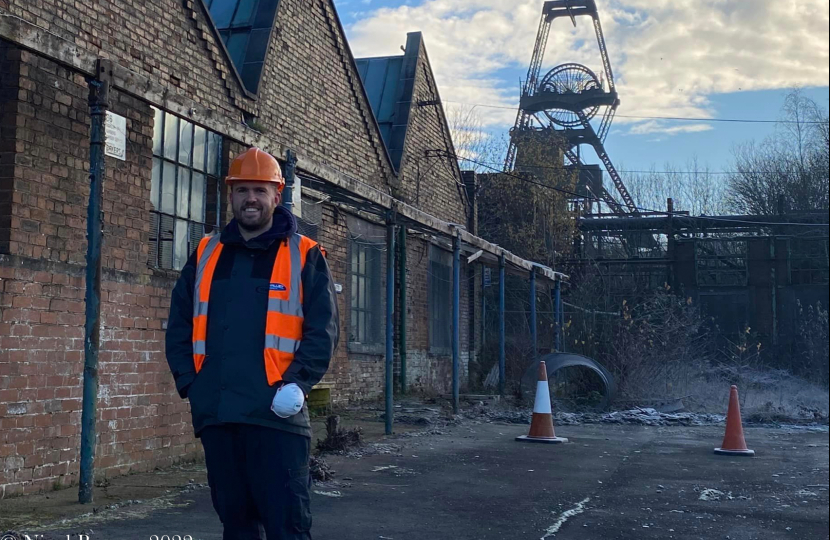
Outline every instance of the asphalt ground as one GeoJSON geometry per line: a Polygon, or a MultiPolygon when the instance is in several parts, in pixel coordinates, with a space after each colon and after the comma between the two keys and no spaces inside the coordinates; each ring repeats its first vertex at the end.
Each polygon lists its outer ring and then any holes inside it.
{"type": "MultiPolygon", "coordinates": [[[[315,486],[312,503],[314,540],[370,540],[681,539],[817,539],[828,540],[828,431],[799,428],[747,428],[747,444],[758,453],[754,458],[718,457],[711,452],[723,437],[723,427],[656,427],[613,425],[562,426],[556,434],[570,439],[569,444],[547,445],[515,442],[513,437],[527,433],[524,425],[467,422],[432,433],[411,433],[363,446],[360,456],[329,456],[325,459],[336,473],[334,481],[315,486]]],[[[177,540],[175,535],[205,540],[222,538],[222,527],[211,506],[209,489],[195,485],[182,492],[26,531],[42,540],[73,538],[84,532],[91,539],[177,540]]]]}

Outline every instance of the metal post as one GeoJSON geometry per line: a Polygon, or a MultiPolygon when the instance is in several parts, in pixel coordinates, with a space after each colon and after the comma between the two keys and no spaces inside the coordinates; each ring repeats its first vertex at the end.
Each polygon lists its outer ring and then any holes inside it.
{"type": "Polygon", "coordinates": [[[773,345],[777,347],[779,340],[777,304],[777,282],[776,269],[777,265],[775,245],[776,243],[776,237],[769,238],[770,248],[770,274],[772,325],[772,333],[773,345]]]}
{"type": "Polygon", "coordinates": [[[286,152],[286,162],[284,168],[284,176],[285,184],[282,193],[282,205],[293,213],[294,201],[293,191],[294,191],[296,165],[297,161],[297,156],[292,150],[288,149],[286,152]]]}
{"type": "Polygon", "coordinates": [[[667,256],[669,260],[669,264],[667,266],[667,283],[673,287],[675,286],[674,279],[674,260],[676,247],[675,242],[673,226],[673,222],[674,206],[672,198],[667,198],[667,209],[668,215],[666,232],[667,236],[667,256]]]}
{"type": "Polygon", "coordinates": [[[401,393],[405,394],[407,390],[407,339],[406,335],[407,327],[407,277],[406,273],[407,265],[407,259],[406,244],[407,232],[405,226],[399,227],[399,243],[400,257],[399,268],[399,310],[400,314],[399,329],[400,380],[401,393]]]}
{"type": "Polygon", "coordinates": [[[561,309],[561,283],[558,279],[554,285],[554,310],[555,332],[555,348],[556,352],[562,352],[562,342],[560,313],[561,309]]]}
{"type": "Polygon", "coordinates": [[[482,263],[481,267],[482,271],[481,292],[481,303],[482,309],[480,331],[480,360],[483,360],[486,348],[486,318],[487,314],[486,305],[486,288],[485,273],[488,269],[482,263]]]}
{"type": "Polygon", "coordinates": [[[460,239],[456,230],[453,239],[453,295],[452,318],[452,378],[453,410],[454,414],[458,414],[459,410],[459,363],[460,333],[460,239]]]}
{"type": "Polygon", "coordinates": [[[391,436],[393,423],[393,381],[394,359],[394,296],[395,274],[395,224],[390,221],[387,225],[387,247],[386,298],[386,346],[385,369],[385,433],[391,436]]]}
{"type": "Polygon", "coordinates": [[[560,332],[561,336],[560,340],[562,348],[561,352],[566,352],[566,341],[564,335],[564,330],[565,326],[564,321],[564,304],[560,299],[558,313],[558,319],[560,332]]]}
{"type": "Polygon", "coordinates": [[[102,252],[102,188],[105,172],[105,127],[106,115],[109,105],[108,98],[111,70],[109,62],[99,61],[96,67],[97,77],[89,82],[89,102],[91,118],[90,153],[90,189],[87,216],[87,233],[88,243],[86,259],[85,330],[81,448],[79,495],[79,504],[93,503],[94,460],[96,441],[96,427],[98,383],[98,362],[100,343],[100,331],[102,252]]]}
{"type": "Polygon", "coordinates": [[[532,348],[532,358],[535,363],[537,357],[537,317],[536,294],[536,282],[535,269],[530,270],[530,324],[532,348]]]}
{"type": "Polygon", "coordinates": [[[506,362],[505,347],[505,255],[501,253],[499,259],[499,351],[499,392],[502,397],[505,393],[506,362]]]}

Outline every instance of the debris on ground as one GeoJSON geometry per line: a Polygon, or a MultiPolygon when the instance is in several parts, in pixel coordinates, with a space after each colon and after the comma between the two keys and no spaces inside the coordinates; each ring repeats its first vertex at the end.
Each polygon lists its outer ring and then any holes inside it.
{"type": "Polygon", "coordinates": [[[723,423],[725,419],[724,415],[714,414],[685,412],[681,413],[663,413],[651,408],[638,408],[622,411],[616,411],[605,413],[557,413],[555,417],[557,422],[564,425],[575,424],[605,423],[616,424],[628,424],[652,426],[702,426],[723,423]]]}
{"type": "Polygon", "coordinates": [[[330,415],[326,421],[326,437],[318,441],[316,449],[320,452],[332,452],[343,453],[347,452],[352,448],[361,446],[362,442],[362,431],[359,427],[354,429],[346,430],[339,427],[340,417],[336,415],[330,415]]]}
{"type": "MultiPolygon", "coordinates": [[[[440,408],[420,407],[406,407],[396,406],[393,415],[393,423],[420,426],[429,426],[437,424],[443,424],[445,420],[442,417],[442,412],[440,408]]],[[[381,421],[385,421],[385,412],[379,412],[377,418],[381,421]]]]}
{"type": "Polygon", "coordinates": [[[384,443],[375,443],[360,447],[360,449],[349,452],[346,456],[353,458],[360,458],[365,456],[378,455],[400,455],[402,450],[400,445],[384,443]]]}
{"type": "MultiPolygon", "coordinates": [[[[699,494],[698,500],[705,501],[711,501],[730,500],[734,499],[730,491],[728,494],[716,489],[708,488],[700,491],[700,496],[699,494]]],[[[696,492],[698,489],[696,487],[696,492]]]]}
{"type": "MultiPolygon", "coordinates": [[[[554,414],[554,422],[558,425],[601,424],[623,424],[657,426],[702,426],[723,423],[725,419],[724,415],[685,412],[679,413],[664,413],[652,408],[635,408],[630,410],[601,413],[586,412],[578,413],[558,412],[554,414]]],[[[521,409],[475,407],[463,413],[467,419],[491,422],[501,422],[519,424],[530,424],[532,411],[521,409]]]]}
{"type": "Polygon", "coordinates": [[[309,460],[309,466],[312,478],[316,482],[324,482],[329,481],[333,478],[335,474],[327,463],[323,458],[316,456],[311,456],[309,460]]]}
{"type": "Polygon", "coordinates": [[[321,490],[313,490],[313,493],[327,497],[338,498],[342,497],[342,493],[338,490],[327,491],[321,490]]]}

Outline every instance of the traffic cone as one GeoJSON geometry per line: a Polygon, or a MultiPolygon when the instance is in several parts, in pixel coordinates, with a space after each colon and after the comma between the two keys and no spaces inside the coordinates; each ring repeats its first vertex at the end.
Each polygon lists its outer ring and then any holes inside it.
{"type": "Polygon", "coordinates": [[[552,444],[569,442],[567,438],[556,437],[554,430],[546,366],[544,361],[540,361],[539,366],[537,387],[529,435],[516,437],[516,441],[545,443],[552,444]]]}
{"type": "Polygon", "coordinates": [[[754,451],[747,448],[743,432],[737,386],[732,385],[731,388],[726,424],[725,436],[721,447],[714,449],[714,453],[719,455],[740,456],[745,456],[750,457],[755,455],[754,451]]]}

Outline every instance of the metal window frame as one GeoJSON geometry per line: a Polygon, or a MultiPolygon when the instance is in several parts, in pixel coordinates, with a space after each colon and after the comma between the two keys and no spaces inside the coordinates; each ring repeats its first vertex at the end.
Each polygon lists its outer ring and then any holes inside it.
{"type": "MultiPolygon", "coordinates": [[[[208,209],[207,196],[209,181],[215,181],[219,187],[219,175],[216,170],[221,166],[221,156],[224,140],[222,136],[202,126],[198,126],[205,130],[204,159],[204,168],[201,172],[194,169],[195,132],[197,124],[162,109],[152,106],[152,111],[160,111],[162,120],[160,126],[154,126],[154,136],[156,128],[160,130],[160,151],[158,155],[153,147],[152,159],[160,162],[158,193],[158,201],[150,201],[158,209],[149,211],[154,219],[158,219],[157,238],[150,238],[150,242],[156,243],[156,255],[155,260],[148,259],[148,265],[154,268],[169,270],[177,270],[172,263],[176,257],[175,253],[177,236],[175,224],[178,219],[187,222],[187,256],[196,248],[191,243],[191,228],[195,225],[207,226],[206,218],[208,209]],[[201,219],[196,219],[191,215],[192,181],[194,171],[204,174],[203,203],[201,219]],[[165,183],[164,168],[165,162],[174,166],[173,191],[173,214],[161,211],[165,183]],[[176,143],[173,159],[165,156],[166,129],[168,114],[178,120],[180,126],[176,131],[176,143]],[[188,187],[186,196],[187,202],[187,217],[177,216],[179,200],[179,168],[187,168],[188,187]],[[191,127],[189,163],[184,166],[179,160],[181,148],[181,121],[187,122],[191,127]],[[216,169],[209,171],[210,138],[213,134],[218,136],[216,169]],[[169,268],[162,264],[163,242],[172,242],[171,264],[169,268]],[[170,238],[165,238],[161,226],[163,216],[173,219],[174,225],[170,238]]],[[[217,222],[221,213],[221,197],[217,197],[216,206],[217,222]]]]}
{"type": "Polygon", "coordinates": [[[828,274],[828,266],[810,264],[810,268],[793,268],[793,262],[816,261],[822,261],[827,262],[827,254],[830,247],[827,237],[819,237],[817,238],[789,238],[787,242],[787,251],[788,283],[791,285],[820,285],[827,284],[830,280],[828,274]],[[803,249],[797,250],[796,247],[812,244],[820,245],[824,244],[825,255],[816,257],[809,256],[808,250],[803,249]],[[806,280],[802,277],[806,275],[806,280]],[[799,276],[796,280],[793,278],[799,276]]]}
{"type": "Polygon", "coordinates": [[[428,299],[428,307],[430,315],[429,334],[429,348],[431,354],[446,355],[451,353],[452,342],[451,327],[452,321],[451,317],[452,309],[452,266],[447,264],[442,258],[451,257],[450,253],[443,250],[434,245],[429,245],[429,258],[427,271],[428,299]],[[446,274],[446,278],[436,275],[432,265],[442,267],[442,272],[446,274]],[[446,343],[441,342],[445,339],[446,343]]]}
{"type": "Polygon", "coordinates": [[[362,346],[370,349],[383,345],[383,317],[382,304],[380,297],[382,265],[381,256],[383,245],[369,242],[359,242],[352,238],[349,243],[349,285],[350,289],[349,302],[349,335],[348,340],[349,346],[362,346]],[[364,302],[365,308],[360,308],[360,288],[352,292],[352,284],[356,276],[358,283],[363,278],[366,283],[364,290],[365,297],[364,302]],[[365,273],[360,273],[358,264],[356,269],[353,263],[355,254],[359,258],[362,251],[366,258],[365,273]],[[360,316],[357,317],[358,325],[353,324],[355,314],[365,313],[367,322],[370,316],[375,324],[366,323],[365,327],[359,326],[360,316]],[[357,297],[357,306],[351,301],[352,295],[357,297]],[[361,329],[364,334],[365,340],[361,342],[360,337],[361,329]],[[373,297],[371,291],[377,291],[377,298],[373,297]],[[354,331],[353,326],[357,326],[357,332],[354,331]]]}
{"type": "Polygon", "coordinates": [[[729,238],[703,239],[697,238],[694,244],[694,259],[697,287],[745,287],[748,283],[749,271],[748,258],[750,253],[747,238],[729,238]],[[743,245],[743,255],[704,255],[700,253],[702,245],[729,242],[743,245]],[[705,263],[710,261],[721,262],[719,266],[723,266],[725,261],[738,261],[742,262],[742,268],[729,271],[721,270],[716,267],[707,267],[705,263]],[[727,275],[735,275],[738,279],[734,282],[725,282],[720,278],[727,275]],[[714,278],[705,282],[701,279],[707,273],[714,278]]]}

